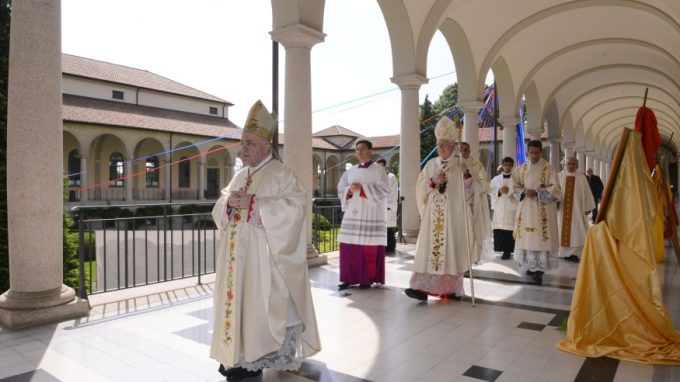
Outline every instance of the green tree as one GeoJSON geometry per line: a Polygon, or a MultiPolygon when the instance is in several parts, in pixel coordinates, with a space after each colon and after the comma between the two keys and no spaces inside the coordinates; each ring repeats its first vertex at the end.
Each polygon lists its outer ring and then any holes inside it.
{"type": "Polygon", "coordinates": [[[441,115],[442,113],[449,114],[457,106],[458,100],[458,83],[453,84],[449,85],[442,91],[442,93],[433,106],[433,112],[438,115],[441,115]]]}
{"type": "Polygon", "coordinates": [[[427,94],[424,101],[420,108],[420,127],[421,131],[420,142],[420,156],[421,162],[436,145],[436,139],[434,135],[434,125],[438,120],[435,116],[432,103],[429,101],[429,97],[427,94]]]}
{"type": "Polygon", "coordinates": [[[9,288],[9,273],[7,223],[6,174],[6,160],[7,108],[9,48],[10,18],[11,0],[0,0],[0,294],[9,288]]]}

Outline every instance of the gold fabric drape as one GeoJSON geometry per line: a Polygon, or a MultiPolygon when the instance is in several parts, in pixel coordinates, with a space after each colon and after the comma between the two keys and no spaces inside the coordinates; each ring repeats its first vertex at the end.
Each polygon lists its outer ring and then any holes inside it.
{"type": "Polygon", "coordinates": [[[647,169],[639,133],[631,132],[628,136],[625,150],[613,186],[604,219],[589,230],[587,235],[573,297],[566,338],[555,345],[560,349],[579,355],[591,357],[605,356],[644,363],[665,364],[680,364],[680,333],[674,329],[669,312],[663,303],[659,281],[656,269],[655,246],[664,239],[661,231],[651,229],[658,215],[655,187],[647,169]]]}

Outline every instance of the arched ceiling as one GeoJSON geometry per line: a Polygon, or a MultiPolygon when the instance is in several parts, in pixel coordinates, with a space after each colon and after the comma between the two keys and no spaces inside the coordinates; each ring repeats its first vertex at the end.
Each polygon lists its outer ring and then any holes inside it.
{"type": "Polygon", "coordinates": [[[680,0],[486,0],[378,0],[388,28],[393,52],[394,75],[414,73],[426,76],[427,51],[434,32],[440,31],[448,42],[458,73],[459,93],[462,101],[480,100],[487,72],[493,69],[501,96],[501,115],[515,115],[523,95],[534,110],[530,110],[528,126],[542,126],[549,106],[551,110],[551,121],[555,119],[556,108],[558,124],[550,123],[550,134],[607,157],[611,156],[623,127],[633,127],[637,109],[642,105],[645,89],[649,89],[647,104],[656,113],[660,133],[666,145],[676,151],[680,149],[680,0]]]}

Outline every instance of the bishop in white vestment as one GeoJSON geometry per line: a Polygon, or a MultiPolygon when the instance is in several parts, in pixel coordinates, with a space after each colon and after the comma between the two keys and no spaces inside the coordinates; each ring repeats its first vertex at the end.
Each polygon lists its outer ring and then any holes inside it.
{"type": "Polygon", "coordinates": [[[557,266],[557,256],[559,239],[557,225],[556,203],[561,199],[562,193],[556,173],[550,164],[545,160],[541,158],[542,150],[542,143],[537,140],[532,140],[527,145],[528,160],[524,164],[514,171],[512,176],[514,197],[519,201],[514,230],[515,240],[515,257],[521,270],[526,269],[526,273],[532,276],[537,284],[541,284],[544,272],[557,266]]]}
{"type": "Polygon", "coordinates": [[[300,367],[303,358],[314,354],[321,349],[308,277],[306,251],[306,192],[295,175],[271,154],[271,140],[274,130],[274,121],[259,100],[251,109],[242,135],[240,156],[247,165],[238,172],[222,193],[213,210],[213,218],[220,231],[214,300],[214,325],[210,356],[221,364],[219,371],[230,381],[237,381],[261,374],[262,369],[294,370],[300,367]]]}
{"type": "Polygon", "coordinates": [[[578,172],[578,160],[573,157],[567,159],[566,163],[566,167],[559,175],[559,180],[563,193],[563,198],[558,209],[558,223],[560,239],[559,257],[572,262],[579,262],[581,253],[585,242],[586,234],[589,226],[587,214],[595,208],[594,198],[587,179],[585,175],[578,172]]]}
{"type": "Polygon", "coordinates": [[[468,270],[470,252],[473,242],[472,213],[468,199],[472,194],[473,182],[465,182],[462,177],[467,167],[455,153],[457,129],[453,121],[444,116],[435,127],[438,157],[429,160],[419,175],[416,191],[416,202],[421,219],[420,229],[417,241],[413,270],[409,288],[405,290],[406,295],[420,301],[426,301],[429,295],[447,299],[460,299],[464,295],[463,284],[463,273],[468,270]]]}

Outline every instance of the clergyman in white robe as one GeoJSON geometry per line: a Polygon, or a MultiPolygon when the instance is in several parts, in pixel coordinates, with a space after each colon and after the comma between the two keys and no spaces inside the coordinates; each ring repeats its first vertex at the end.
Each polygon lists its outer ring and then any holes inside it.
{"type": "Polygon", "coordinates": [[[513,234],[516,213],[518,202],[512,194],[512,167],[514,164],[514,160],[507,156],[503,161],[504,172],[494,177],[490,184],[491,207],[493,211],[492,226],[494,238],[494,250],[502,253],[502,260],[510,259],[515,246],[513,234]]]}
{"type": "Polygon", "coordinates": [[[514,197],[519,200],[514,230],[515,240],[515,252],[514,257],[521,270],[526,270],[527,275],[532,275],[537,283],[541,284],[543,273],[552,268],[556,268],[558,264],[557,258],[559,239],[557,225],[556,203],[562,198],[562,193],[556,173],[550,163],[540,157],[542,150],[541,141],[529,141],[528,146],[528,160],[513,172],[512,176],[514,197]]]}
{"type": "Polygon", "coordinates": [[[245,167],[238,172],[228,186],[224,189],[213,210],[213,218],[220,231],[215,291],[213,340],[210,355],[225,366],[252,369],[267,367],[286,370],[297,369],[302,362],[300,358],[310,356],[321,349],[309,284],[307,266],[305,201],[306,193],[296,176],[278,160],[271,159],[257,168],[245,167]],[[244,190],[256,196],[248,210],[230,208],[227,204],[228,195],[235,190],[244,190]],[[248,173],[252,176],[247,187],[248,173]]]}
{"type": "Polygon", "coordinates": [[[558,209],[558,224],[560,236],[560,241],[559,256],[562,258],[567,258],[573,261],[578,261],[584,246],[587,231],[589,226],[587,214],[595,208],[595,203],[592,193],[585,175],[577,172],[569,173],[566,169],[559,173],[559,179],[563,194],[563,198],[558,209]]]}
{"type": "Polygon", "coordinates": [[[467,271],[469,262],[468,251],[473,242],[472,211],[465,198],[471,194],[472,182],[463,182],[460,160],[454,154],[444,161],[439,157],[429,160],[419,175],[416,191],[416,202],[421,218],[420,229],[416,247],[413,272],[410,282],[410,288],[430,295],[446,297],[453,295],[460,297],[464,295],[463,284],[463,272],[467,271]],[[431,179],[439,174],[445,174],[448,180],[444,189],[434,186],[431,179]]]}
{"type": "Polygon", "coordinates": [[[470,170],[472,185],[469,201],[472,209],[473,228],[474,238],[472,249],[472,260],[474,264],[480,261],[489,261],[493,258],[492,237],[491,216],[489,207],[488,194],[490,187],[490,183],[484,167],[480,161],[471,157],[463,160],[470,170]]]}

